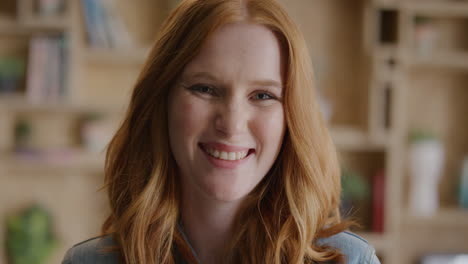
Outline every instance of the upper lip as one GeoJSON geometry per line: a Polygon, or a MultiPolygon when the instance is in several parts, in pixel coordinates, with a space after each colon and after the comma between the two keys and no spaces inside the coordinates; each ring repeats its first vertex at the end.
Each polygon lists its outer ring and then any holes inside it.
{"type": "Polygon", "coordinates": [[[203,148],[206,149],[212,149],[220,151],[231,152],[235,152],[248,151],[252,148],[237,146],[231,145],[227,145],[222,143],[212,142],[206,142],[204,143],[200,143],[203,148]]]}

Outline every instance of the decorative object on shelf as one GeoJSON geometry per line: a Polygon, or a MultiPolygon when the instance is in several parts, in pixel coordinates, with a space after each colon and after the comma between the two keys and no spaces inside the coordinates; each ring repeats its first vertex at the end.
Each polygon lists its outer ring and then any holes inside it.
{"type": "Polygon", "coordinates": [[[341,211],[344,216],[348,216],[351,212],[355,203],[365,200],[369,197],[370,191],[370,187],[368,182],[358,173],[347,168],[342,168],[341,185],[342,183],[342,192],[341,211]]]}
{"type": "Polygon", "coordinates": [[[56,101],[66,95],[66,74],[68,65],[66,47],[67,49],[67,41],[64,37],[41,36],[36,36],[30,41],[29,52],[28,71],[26,83],[26,97],[32,102],[56,101]]]}
{"type": "Polygon", "coordinates": [[[5,57],[0,57],[0,93],[11,93],[18,92],[20,85],[21,80],[24,76],[25,66],[24,62],[21,58],[9,56],[5,57]]]}
{"type": "Polygon", "coordinates": [[[441,174],[444,164],[445,155],[442,143],[433,135],[427,132],[414,132],[411,136],[411,141],[409,149],[409,162],[410,182],[409,205],[410,213],[417,216],[428,217],[435,214],[439,207],[439,199],[438,186],[441,178],[441,174]]]}
{"type": "Polygon", "coordinates": [[[41,16],[57,16],[64,12],[65,6],[65,1],[63,0],[38,0],[37,2],[37,6],[38,14],[41,16]]]}
{"type": "Polygon", "coordinates": [[[50,215],[45,209],[38,205],[33,205],[16,215],[8,216],[6,223],[6,249],[9,263],[14,264],[26,264],[35,263],[40,264],[44,263],[56,247],[57,245],[57,240],[56,240],[52,230],[52,220],[50,215]]]}
{"type": "Polygon", "coordinates": [[[30,147],[30,142],[32,133],[32,129],[30,124],[28,121],[24,120],[18,120],[15,127],[15,146],[16,150],[28,150],[30,147]]]}
{"type": "Polygon", "coordinates": [[[461,174],[460,183],[460,190],[459,201],[460,207],[465,208],[463,209],[468,209],[468,156],[466,156],[463,161],[461,174]]]}
{"type": "Polygon", "coordinates": [[[81,139],[82,143],[87,151],[94,153],[100,153],[104,151],[107,145],[110,141],[114,132],[114,124],[107,120],[101,115],[95,113],[86,116],[82,122],[81,127],[81,139]]]}
{"type": "Polygon", "coordinates": [[[119,14],[114,0],[81,0],[84,13],[89,44],[93,48],[132,48],[134,45],[133,41],[124,23],[119,14]]]}
{"type": "Polygon", "coordinates": [[[438,33],[434,23],[431,18],[419,16],[415,17],[414,40],[416,53],[421,56],[425,56],[429,55],[433,52],[436,47],[438,38],[438,33]]]}

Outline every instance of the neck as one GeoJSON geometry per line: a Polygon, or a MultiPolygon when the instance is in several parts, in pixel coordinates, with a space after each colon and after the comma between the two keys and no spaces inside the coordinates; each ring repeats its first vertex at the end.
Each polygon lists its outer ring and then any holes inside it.
{"type": "Polygon", "coordinates": [[[240,205],[240,201],[228,202],[218,201],[197,195],[184,193],[182,200],[182,210],[181,214],[182,222],[187,237],[191,245],[195,251],[202,264],[218,263],[222,263],[224,249],[232,238],[232,232],[233,222],[240,205]]]}

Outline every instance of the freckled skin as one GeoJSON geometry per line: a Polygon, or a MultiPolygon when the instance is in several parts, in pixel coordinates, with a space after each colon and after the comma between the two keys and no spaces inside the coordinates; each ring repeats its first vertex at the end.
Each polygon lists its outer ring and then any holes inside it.
{"type": "Polygon", "coordinates": [[[204,44],[200,52],[186,67],[176,86],[172,89],[169,100],[169,125],[170,145],[177,164],[184,191],[189,191],[210,199],[229,202],[238,200],[246,196],[263,178],[272,166],[279,152],[285,131],[284,111],[282,101],[283,68],[279,41],[268,28],[260,25],[241,23],[224,25],[210,36],[204,44]],[[248,157],[247,161],[234,169],[219,168],[210,163],[199,144],[205,142],[214,142],[255,149],[255,153],[248,157]],[[199,84],[211,87],[212,91],[191,89],[199,84]],[[257,82],[261,80],[268,80],[276,82],[278,86],[257,82]],[[268,98],[263,97],[268,93],[268,98]]]}

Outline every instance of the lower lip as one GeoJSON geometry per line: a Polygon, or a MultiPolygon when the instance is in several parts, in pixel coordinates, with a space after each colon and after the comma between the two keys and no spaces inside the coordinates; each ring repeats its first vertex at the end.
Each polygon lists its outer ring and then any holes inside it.
{"type": "Polygon", "coordinates": [[[241,165],[249,160],[253,153],[249,153],[247,156],[242,159],[238,160],[224,160],[216,158],[210,155],[202,149],[200,148],[203,153],[204,153],[211,164],[218,168],[225,169],[235,169],[241,165]]]}

